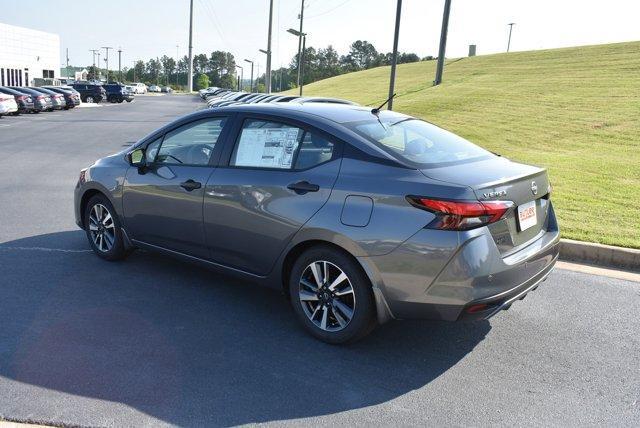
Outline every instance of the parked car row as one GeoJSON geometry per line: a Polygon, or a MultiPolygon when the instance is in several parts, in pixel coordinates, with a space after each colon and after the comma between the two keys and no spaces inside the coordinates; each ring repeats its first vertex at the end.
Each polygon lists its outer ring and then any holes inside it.
{"type": "Polygon", "coordinates": [[[148,87],[148,91],[150,92],[157,93],[172,93],[173,89],[171,87],[167,86],[152,85],[148,87]]]}
{"type": "Polygon", "coordinates": [[[285,102],[300,103],[326,103],[335,104],[358,105],[351,101],[336,98],[318,97],[303,97],[291,95],[283,95],[259,93],[252,93],[212,87],[199,91],[200,97],[206,101],[209,108],[214,108],[240,104],[273,103],[281,103],[285,102]]]}
{"type": "Polygon", "coordinates": [[[81,96],[74,88],[67,86],[22,87],[12,86],[0,86],[0,116],[10,114],[16,115],[22,113],[38,113],[42,111],[50,111],[63,109],[67,110],[80,104],[81,100],[81,96]]]}

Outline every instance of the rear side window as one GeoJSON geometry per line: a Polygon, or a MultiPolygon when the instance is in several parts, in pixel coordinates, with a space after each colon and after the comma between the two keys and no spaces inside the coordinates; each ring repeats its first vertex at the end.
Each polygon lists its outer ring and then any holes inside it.
{"type": "Polygon", "coordinates": [[[402,119],[395,115],[386,118],[381,114],[380,120],[373,119],[365,121],[346,123],[345,125],[394,156],[423,168],[440,166],[444,164],[453,164],[484,159],[494,155],[461,137],[422,120],[411,118],[402,119]]]}
{"type": "Polygon", "coordinates": [[[332,158],[334,150],[334,144],[315,134],[292,125],[271,121],[250,119],[245,121],[232,156],[230,165],[244,167],[282,169],[288,170],[295,169],[307,169],[325,162],[332,158]]]}

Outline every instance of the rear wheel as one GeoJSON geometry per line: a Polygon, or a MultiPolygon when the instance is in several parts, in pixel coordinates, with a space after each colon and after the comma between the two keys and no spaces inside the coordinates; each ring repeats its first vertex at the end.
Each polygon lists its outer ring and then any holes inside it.
{"type": "Polygon", "coordinates": [[[294,262],[289,281],[289,291],[292,305],[297,316],[307,331],[317,338],[328,343],[339,344],[357,341],[368,334],[375,326],[375,305],[370,282],[355,261],[346,254],[334,248],[321,246],[307,250],[294,262]]]}
{"type": "Polygon", "coordinates": [[[85,229],[90,245],[95,253],[102,258],[110,261],[119,260],[127,256],[127,251],[125,247],[120,223],[118,218],[112,205],[106,196],[99,194],[92,197],[85,208],[84,217],[84,223],[85,229]]]}
{"type": "Polygon", "coordinates": [[[88,103],[94,103],[94,97],[92,96],[86,96],[84,101],[88,103]]]}

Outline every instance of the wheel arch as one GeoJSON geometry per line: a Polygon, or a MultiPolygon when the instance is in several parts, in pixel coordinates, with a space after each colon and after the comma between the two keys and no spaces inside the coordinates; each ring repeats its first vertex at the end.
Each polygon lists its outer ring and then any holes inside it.
{"type": "Polygon", "coordinates": [[[383,293],[379,285],[379,281],[371,270],[371,267],[363,264],[353,253],[346,248],[334,242],[321,239],[309,239],[304,241],[299,242],[289,249],[282,261],[280,272],[280,286],[286,298],[289,299],[289,285],[288,280],[295,261],[308,249],[319,246],[323,246],[332,248],[342,253],[353,261],[363,274],[369,281],[375,302],[375,315],[378,323],[382,324],[394,318],[389,308],[383,293]]]}
{"type": "Polygon", "coordinates": [[[85,222],[84,215],[88,203],[91,198],[97,195],[101,195],[107,198],[116,211],[115,215],[119,215],[117,207],[113,199],[106,190],[95,187],[89,187],[85,189],[80,198],[79,208],[80,212],[79,212],[82,223],[83,229],[87,226],[83,223],[85,222]]]}

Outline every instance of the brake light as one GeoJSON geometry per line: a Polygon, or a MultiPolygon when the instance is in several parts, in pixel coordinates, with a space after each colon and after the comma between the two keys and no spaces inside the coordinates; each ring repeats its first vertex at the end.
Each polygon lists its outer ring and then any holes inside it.
{"type": "Polygon", "coordinates": [[[428,228],[447,230],[467,230],[479,227],[499,221],[514,207],[514,203],[510,201],[481,201],[445,200],[427,198],[416,196],[408,196],[407,199],[413,206],[433,213],[437,216],[432,222],[427,225],[428,228]]]}

